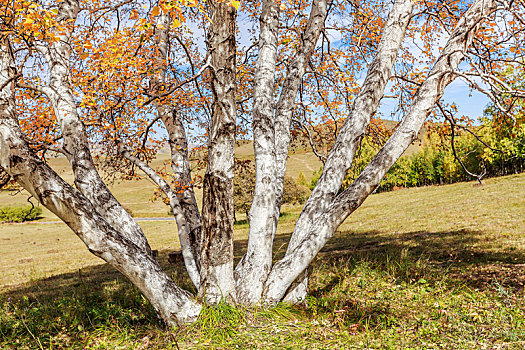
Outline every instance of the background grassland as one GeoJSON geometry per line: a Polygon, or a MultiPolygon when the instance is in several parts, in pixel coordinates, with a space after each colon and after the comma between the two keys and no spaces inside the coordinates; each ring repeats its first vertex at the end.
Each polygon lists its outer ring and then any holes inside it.
{"type": "MultiPolygon", "coordinates": [[[[223,305],[205,310],[194,326],[168,330],[160,325],[147,301],[117,272],[89,253],[80,241],[64,224],[38,223],[0,225],[0,329],[0,348],[71,348],[130,349],[203,348],[348,349],[352,348],[447,349],[525,349],[525,237],[525,201],[523,197],[525,174],[485,180],[485,186],[474,186],[470,183],[407,189],[372,195],[344,224],[315,260],[311,271],[309,307],[279,306],[273,310],[235,308],[223,305]]],[[[191,290],[191,284],[181,266],[169,265],[166,254],[178,247],[175,224],[171,221],[140,222],[154,249],[158,249],[160,262],[179,284],[191,290]]],[[[167,208],[161,203],[149,203],[152,187],[146,180],[135,183],[114,184],[115,195],[139,216],[167,216],[167,208]]],[[[274,247],[276,259],[283,255],[301,207],[291,206],[284,209],[274,247]]],[[[238,260],[247,243],[247,224],[235,226],[236,251],[238,260]]],[[[318,166],[306,154],[304,159],[290,160],[292,171],[312,174],[304,163],[317,170],[318,166]]],[[[25,198],[0,193],[2,205],[24,204],[25,198]]],[[[57,220],[44,212],[45,220],[57,220]]]]}

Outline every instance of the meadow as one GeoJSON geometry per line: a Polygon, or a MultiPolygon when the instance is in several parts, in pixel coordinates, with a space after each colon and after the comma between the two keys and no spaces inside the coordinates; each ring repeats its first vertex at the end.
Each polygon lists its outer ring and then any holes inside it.
{"type": "MultiPolygon", "coordinates": [[[[237,308],[226,305],[205,309],[195,325],[166,330],[159,322],[149,304],[120,274],[89,253],[77,237],[45,209],[40,221],[21,224],[0,224],[0,348],[137,349],[265,348],[280,349],[389,348],[396,349],[525,349],[525,222],[523,193],[525,174],[486,179],[484,186],[476,186],[473,182],[405,189],[372,195],[340,228],[335,236],[316,258],[311,270],[308,305],[294,307],[282,304],[271,310],[237,308]]],[[[191,283],[182,267],[168,263],[168,253],[179,248],[174,221],[139,221],[153,248],[159,250],[159,261],[180,285],[192,291],[191,283]]],[[[150,201],[153,188],[146,180],[111,184],[116,196],[138,217],[167,217],[167,208],[163,203],[150,201]]],[[[284,254],[289,236],[301,210],[301,206],[287,206],[281,219],[274,248],[276,260],[284,254]]],[[[289,175],[296,177],[301,170],[307,177],[319,167],[312,155],[297,153],[290,158],[289,175]]],[[[235,227],[236,259],[240,258],[247,241],[248,226],[241,219],[235,227]]],[[[23,204],[28,197],[2,191],[0,198],[1,205],[23,204]]],[[[65,159],[57,159],[53,165],[68,177],[65,159]]]]}

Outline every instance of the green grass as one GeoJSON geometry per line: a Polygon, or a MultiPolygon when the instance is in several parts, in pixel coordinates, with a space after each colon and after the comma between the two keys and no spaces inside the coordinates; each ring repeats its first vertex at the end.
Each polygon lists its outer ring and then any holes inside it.
{"type": "MultiPolygon", "coordinates": [[[[0,298],[0,348],[13,349],[33,348],[164,349],[201,349],[206,348],[239,349],[336,349],[361,348],[406,349],[523,349],[525,345],[525,237],[525,201],[522,197],[525,175],[514,175],[486,180],[485,186],[477,187],[470,183],[408,189],[372,195],[344,224],[315,260],[312,266],[308,307],[278,306],[273,310],[236,308],[226,305],[205,309],[194,326],[167,330],[160,324],[147,301],[123,277],[87,251],[78,238],[62,224],[0,224],[0,285],[4,286],[0,298]]],[[[178,247],[174,222],[140,222],[153,248],[159,250],[159,260],[178,284],[191,290],[191,283],[182,267],[168,264],[167,254],[178,247]]],[[[276,259],[283,255],[300,207],[290,206],[284,209],[274,247],[276,259]]],[[[241,217],[235,227],[236,260],[246,248],[248,226],[241,217]]],[[[143,205],[144,212],[153,212],[154,208],[143,205]]]]}
{"type": "Polygon", "coordinates": [[[39,219],[42,212],[41,208],[39,207],[25,206],[27,207],[0,207],[0,222],[15,222],[19,223],[22,222],[35,220],[39,219]]]}

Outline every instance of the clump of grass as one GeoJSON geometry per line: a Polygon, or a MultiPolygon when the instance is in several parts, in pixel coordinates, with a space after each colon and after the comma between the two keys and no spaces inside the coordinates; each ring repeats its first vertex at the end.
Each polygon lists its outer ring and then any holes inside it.
{"type": "Polygon", "coordinates": [[[178,332],[177,342],[187,343],[191,344],[194,343],[203,346],[207,344],[221,344],[228,343],[238,334],[240,330],[246,323],[246,310],[222,302],[214,306],[204,306],[196,322],[188,328],[182,329],[178,332]]]}
{"type": "Polygon", "coordinates": [[[39,219],[42,213],[42,209],[39,207],[2,207],[0,210],[0,222],[19,222],[30,221],[34,220],[39,219]]]}

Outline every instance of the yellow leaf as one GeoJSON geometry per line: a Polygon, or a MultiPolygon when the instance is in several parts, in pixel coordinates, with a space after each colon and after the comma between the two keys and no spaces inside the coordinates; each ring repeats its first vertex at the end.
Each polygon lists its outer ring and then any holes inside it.
{"type": "Polygon", "coordinates": [[[176,28],[180,27],[181,26],[181,22],[177,19],[174,19],[173,23],[173,27],[176,28]]]}
{"type": "Polygon", "coordinates": [[[231,6],[235,8],[237,10],[239,9],[240,5],[240,1],[234,0],[230,0],[230,2],[231,6]]]}
{"type": "Polygon", "coordinates": [[[27,18],[23,23],[24,26],[31,26],[34,21],[33,19],[29,18],[27,18]]]}

